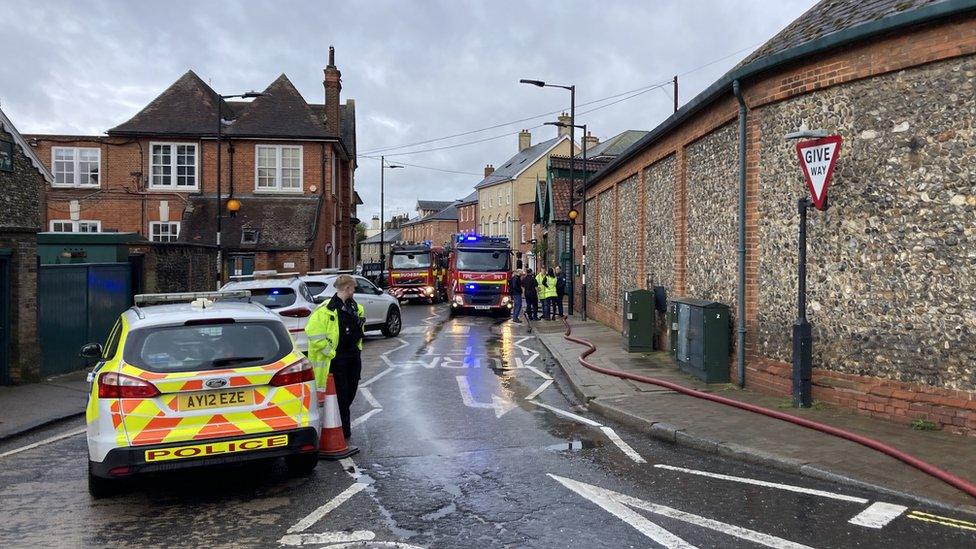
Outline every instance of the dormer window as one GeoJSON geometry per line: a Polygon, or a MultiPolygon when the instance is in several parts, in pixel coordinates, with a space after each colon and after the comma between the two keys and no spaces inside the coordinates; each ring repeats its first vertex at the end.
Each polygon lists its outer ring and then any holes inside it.
{"type": "Polygon", "coordinates": [[[244,229],[242,233],[242,237],[241,244],[257,244],[259,237],[259,229],[244,229]]]}

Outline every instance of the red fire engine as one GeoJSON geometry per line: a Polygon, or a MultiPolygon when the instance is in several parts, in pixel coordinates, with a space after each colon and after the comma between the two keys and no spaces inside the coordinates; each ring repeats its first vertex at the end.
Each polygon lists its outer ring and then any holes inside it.
{"type": "Polygon", "coordinates": [[[419,244],[396,244],[391,247],[388,284],[388,292],[400,300],[422,299],[432,303],[446,298],[446,251],[441,247],[433,247],[426,243],[419,244]]]}
{"type": "Polygon", "coordinates": [[[508,237],[486,237],[474,235],[456,235],[450,257],[447,289],[452,315],[468,310],[480,310],[497,313],[509,314],[513,305],[509,293],[508,285],[511,274],[511,246],[508,237]]]}

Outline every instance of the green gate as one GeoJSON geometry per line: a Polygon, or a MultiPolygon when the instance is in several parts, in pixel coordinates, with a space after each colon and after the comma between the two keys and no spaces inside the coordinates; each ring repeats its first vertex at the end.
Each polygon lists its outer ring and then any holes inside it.
{"type": "Polygon", "coordinates": [[[131,268],[130,264],[110,263],[103,264],[40,265],[38,276],[38,314],[40,343],[42,352],[41,375],[46,376],[78,370],[84,367],[85,363],[79,356],[79,348],[87,342],[102,342],[121,312],[132,304],[131,279],[131,268]]]}

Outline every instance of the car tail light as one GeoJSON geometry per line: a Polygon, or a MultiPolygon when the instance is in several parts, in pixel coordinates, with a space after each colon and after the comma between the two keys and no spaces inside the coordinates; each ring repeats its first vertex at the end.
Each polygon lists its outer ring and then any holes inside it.
{"type": "Polygon", "coordinates": [[[311,363],[304,358],[278,371],[272,378],[269,383],[272,386],[282,386],[311,381],[315,378],[311,363]]]}
{"type": "Polygon", "coordinates": [[[304,318],[310,316],[312,313],[312,311],[306,308],[295,308],[293,309],[289,309],[282,311],[278,311],[279,315],[292,318],[304,318]]]}
{"type": "Polygon", "coordinates": [[[127,375],[114,372],[107,372],[100,376],[98,382],[98,392],[99,398],[151,398],[161,394],[156,386],[149,382],[127,375]]]}

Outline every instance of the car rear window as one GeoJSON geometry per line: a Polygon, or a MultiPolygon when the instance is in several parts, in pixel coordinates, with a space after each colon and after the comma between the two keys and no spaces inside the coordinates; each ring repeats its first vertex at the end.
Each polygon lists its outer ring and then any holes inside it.
{"type": "Polygon", "coordinates": [[[275,321],[259,322],[237,322],[226,320],[219,323],[154,327],[149,327],[133,330],[127,337],[123,355],[125,362],[149,371],[162,373],[221,369],[254,366],[272,363],[283,358],[292,351],[292,343],[284,324],[275,321]]]}
{"type": "Polygon", "coordinates": [[[310,292],[313,296],[317,296],[323,292],[328,288],[328,284],[323,282],[309,281],[304,282],[308,288],[310,292]]]}
{"type": "Polygon", "coordinates": [[[257,302],[271,309],[275,309],[290,306],[296,303],[297,297],[295,290],[290,287],[276,287],[272,288],[250,288],[252,302],[257,302]]]}

